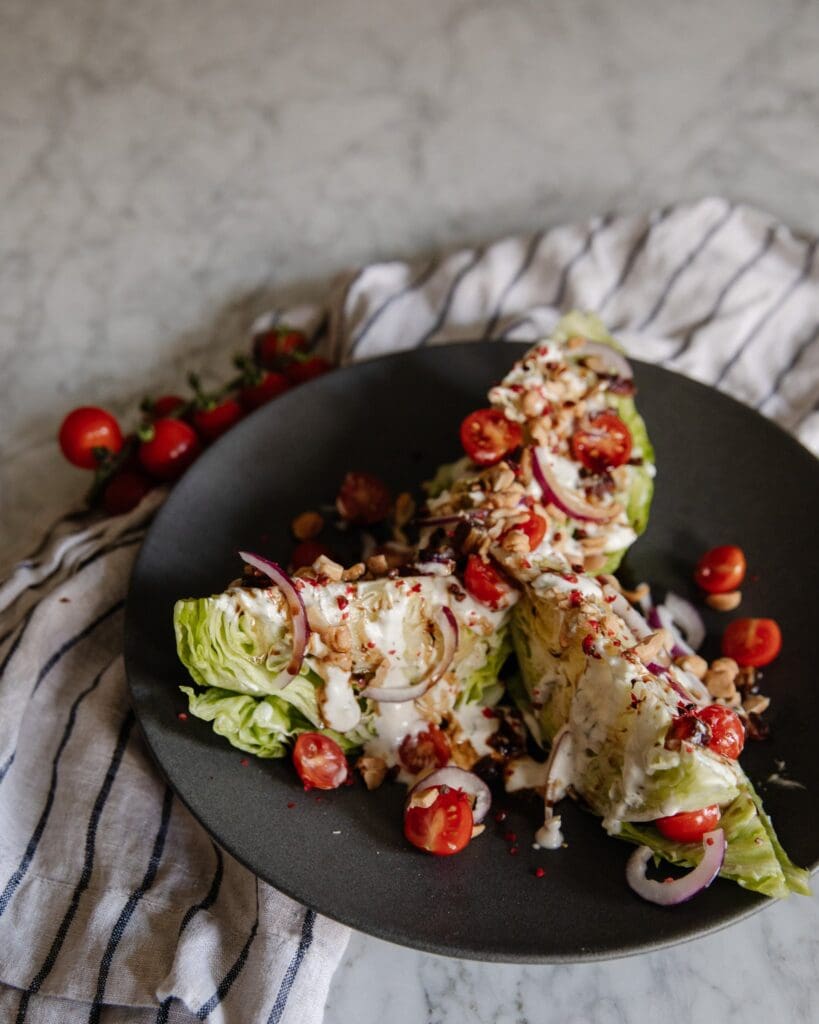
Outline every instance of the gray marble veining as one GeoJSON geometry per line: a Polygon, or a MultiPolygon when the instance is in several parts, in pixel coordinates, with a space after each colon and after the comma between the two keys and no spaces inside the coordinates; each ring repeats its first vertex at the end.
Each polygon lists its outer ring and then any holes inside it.
{"type": "MultiPolygon", "coordinates": [[[[590,216],[608,209],[632,210],[711,193],[756,203],[797,227],[819,232],[819,5],[809,0],[640,3],[447,0],[414,4],[360,0],[303,3],[256,0],[134,0],[129,4],[2,0],[0,18],[0,572],[83,490],[85,479],[61,461],[52,438],[63,413],[78,403],[101,403],[125,415],[142,393],[181,387],[188,368],[221,378],[253,317],[278,295],[315,295],[330,275],[348,265],[590,216]]],[[[326,1022],[559,1022],[563,1024],[697,1020],[811,1022],[819,1019],[816,901],[794,899],[714,936],[671,950],[611,963],[549,968],[478,965],[430,957],[355,935],[332,989],[326,1022]]]]}

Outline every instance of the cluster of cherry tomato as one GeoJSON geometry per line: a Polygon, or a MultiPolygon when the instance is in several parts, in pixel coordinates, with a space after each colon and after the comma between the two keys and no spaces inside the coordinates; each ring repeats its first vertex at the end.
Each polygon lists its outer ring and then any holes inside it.
{"type": "Polygon", "coordinates": [[[100,407],[81,407],[66,415],[57,437],[65,458],[75,466],[96,471],[96,480],[89,499],[93,504],[100,503],[108,514],[120,514],[133,509],[156,483],[177,480],[207,445],[213,442],[246,415],[288,390],[333,368],[326,359],[306,353],[307,339],[303,332],[278,326],[258,333],[253,339],[253,358],[237,357],[235,362],[240,374],[217,392],[205,394],[194,374],[188,378],[194,394],[190,400],[174,394],[142,402],[143,421],[136,432],[124,437],[115,416],[100,407]]]}

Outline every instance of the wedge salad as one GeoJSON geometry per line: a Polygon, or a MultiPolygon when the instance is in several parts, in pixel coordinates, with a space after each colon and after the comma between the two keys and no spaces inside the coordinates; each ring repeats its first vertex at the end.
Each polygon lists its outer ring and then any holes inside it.
{"type": "MultiPolygon", "coordinates": [[[[739,760],[749,723],[732,682],[716,700],[715,672],[694,652],[702,638],[696,612],[673,594],[658,609],[623,589],[612,573],[647,524],[653,489],[654,452],[634,400],[634,373],[616,343],[596,318],[572,312],[521,358],[489,393],[487,406],[466,416],[459,432],[466,457],[439,469],[417,511],[407,501],[393,519],[394,537],[348,568],[322,553],[291,573],[261,555],[241,551],[242,575],[221,594],[178,600],[174,614],[177,650],[195,685],[182,687],[189,711],[238,748],[262,758],[290,756],[306,788],[332,789],[354,781],[355,769],[370,790],[391,779],[408,785],[403,827],[409,842],[433,854],[454,855],[481,833],[495,787],[538,790],[544,800],[544,819],[533,837],[542,849],[564,846],[558,803],[569,794],[598,816],[609,835],[637,844],[626,877],[637,894],[663,906],[688,900],[720,875],[770,897],[808,891],[808,874],[790,862],[739,760]],[[658,883],[645,875],[651,857],[689,867],[688,873],[658,883]]],[[[375,521],[352,513],[349,479],[355,478],[358,508],[388,510],[383,488],[366,499],[367,474],[350,474],[339,510],[348,523],[375,521]]]]}

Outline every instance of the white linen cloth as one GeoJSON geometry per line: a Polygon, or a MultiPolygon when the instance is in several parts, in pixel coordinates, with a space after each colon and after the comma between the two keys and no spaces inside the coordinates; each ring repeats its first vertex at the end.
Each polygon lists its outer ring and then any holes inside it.
{"type": "MultiPolygon", "coordinates": [[[[58,522],[33,556],[19,564],[0,592],[0,1020],[24,1022],[184,1022],[206,1020],[235,1024],[319,1024],[331,978],[345,948],[348,930],[299,906],[257,879],[216,846],[171,792],[148,756],[128,701],[121,651],[123,603],[134,556],[163,491],[154,491],[134,513],[104,521],[78,512],[58,522]]],[[[345,363],[416,346],[470,338],[535,340],[571,307],[598,312],[633,355],[663,364],[723,389],[778,420],[814,451],[819,451],[819,274],[816,239],[801,236],[755,210],[716,198],[636,216],[604,217],[435,257],[419,264],[392,262],[372,265],[342,279],[325,304],[269,315],[309,328],[316,348],[345,363]]]]}

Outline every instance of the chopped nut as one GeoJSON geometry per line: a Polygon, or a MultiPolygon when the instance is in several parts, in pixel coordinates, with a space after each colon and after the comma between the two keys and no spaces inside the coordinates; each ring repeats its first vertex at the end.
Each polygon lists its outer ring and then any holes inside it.
{"type": "Polygon", "coordinates": [[[582,549],[585,553],[594,554],[601,553],[605,547],[606,541],[606,536],[593,536],[584,538],[580,541],[582,549]]]}
{"type": "Polygon", "coordinates": [[[312,511],[306,511],[297,516],[292,522],[291,529],[294,536],[298,541],[311,540],[318,536],[324,525],[324,521],[322,517],[319,513],[312,511]]]}
{"type": "Polygon", "coordinates": [[[381,757],[361,756],[356,762],[356,767],[359,771],[368,790],[372,790],[378,788],[383,782],[386,776],[387,768],[386,762],[381,757]]]}
{"type": "Polygon", "coordinates": [[[477,825],[473,825],[472,833],[471,834],[471,838],[475,838],[484,832],[485,828],[485,824],[479,824],[477,825]]]}
{"type": "Polygon", "coordinates": [[[330,651],[323,660],[327,664],[335,666],[346,672],[352,672],[352,655],[348,652],[330,651]]]}
{"type": "Polygon", "coordinates": [[[628,590],[622,587],[622,593],[630,603],[634,604],[638,603],[649,595],[650,589],[647,583],[642,582],[633,590],[628,590]]]}
{"type": "Polygon", "coordinates": [[[525,416],[532,418],[539,416],[542,412],[546,404],[544,397],[537,390],[528,390],[525,394],[521,403],[521,409],[525,416]]]}
{"type": "Polygon", "coordinates": [[[352,647],[352,638],[349,627],[346,625],[342,624],[329,631],[327,641],[332,649],[337,652],[349,652],[352,647]]]}
{"type": "Polygon", "coordinates": [[[755,666],[747,666],[740,669],[737,677],[735,683],[740,690],[750,690],[755,686],[757,673],[755,666]]]}
{"type": "Polygon", "coordinates": [[[408,523],[413,517],[415,513],[415,503],[411,495],[407,492],[403,492],[398,495],[395,503],[394,516],[397,527],[402,527],[408,523]]]}
{"type": "Polygon", "coordinates": [[[320,555],[313,564],[313,568],[319,575],[324,576],[335,582],[341,581],[344,569],[341,565],[324,555],[320,555]]]}
{"type": "Polygon", "coordinates": [[[747,714],[761,714],[770,706],[770,698],[761,694],[751,694],[742,701],[742,705],[747,714]]]}
{"type": "Polygon", "coordinates": [[[369,557],[366,561],[367,568],[375,575],[382,575],[386,573],[389,567],[386,556],[383,554],[377,554],[369,557]]]}
{"type": "Polygon", "coordinates": [[[426,808],[430,807],[437,799],[439,795],[439,789],[433,786],[426,789],[422,789],[418,792],[413,793],[410,798],[410,806],[426,808]]]}
{"type": "Polygon", "coordinates": [[[529,538],[522,530],[510,529],[502,538],[501,545],[504,550],[511,553],[527,553],[530,549],[529,538]]]}
{"type": "Polygon", "coordinates": [[[718,672],[722,672],[730,675],[731,679],[735,680],[739,672],[739,668],[738,664],[734,659],[727,657],[721,657],[713,661],[710,667],[711,671],[718,672]]]}
{"type": "Polygon", "coordinates": [[[512,469],[506,464],[496,465],[485,472],[484,476],[492,491],[497,493],[505,490],[515,482],[515,475],[512,469]]]}
{"type": "Polygon", "coordinates": [[[342,580],[345,582],[356,582],[366,571],[366,567],[364,563],[360,562],[344,570],[342,574],[342,580]]]}
{"type": "Polygon", "coordinates": [[[519,464],[520,479],[524,486],[528,486],[532,479],[532,455],[530,447],[525,447],[522,452],[519,464]]]}
{"type": "Polygon", "coordinates": [[[716,594],[708,594],[705,599],[707,605],[717,611],[726,612],[731,611],[737,608],[741,602],[742,596],[740,591],[733,591],[728,593],[716,594]]]}
{"type": "Polygon", "coordinates": [[[689,654],[676,659],[676,663],[682,670],[690,673],[700,680],[703,680],[708,670],[708,664],[705,659],[695,654],[689,654]]]}
{"type": "Polygon", "coordinates": [[[588,555],[584,559],[584,570],[592,573],[596,572],[606,564],[607,560],[606,556],[601,553],[593,553],[588,555]]]}
{"type": "Polygon", "coordinates": [[[645,664],[649,662],[656,661],[657,656],[663,648],[671,646],[672,640],[667,630],[663,629],[659,629],[651,633],[636,644],[632,649],[639,659],[645,664]]]}
{"type": "Polygon", "coordinates": [[[710,695],[719,700],[732,700],[737,694],[736,686],[729,672],[709,670],[705,675],[704,682],[710,695]]]}

